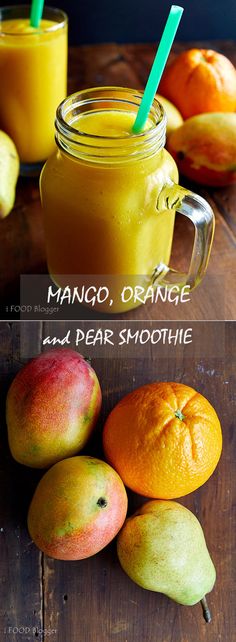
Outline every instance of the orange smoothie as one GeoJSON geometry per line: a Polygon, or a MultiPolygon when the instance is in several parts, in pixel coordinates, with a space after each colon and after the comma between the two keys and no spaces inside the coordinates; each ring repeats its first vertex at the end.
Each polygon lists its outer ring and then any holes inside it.
{"type": "MultiPolygon", "coordinates": [[[[115,284],[118,289],[136,279],[139,284],[143,279],[146,285],[150,283],[156,265],[162,262],[168,264],[171,251],[175,214],[174,210],[159,211],[157,206],[159,193],[167,181],[178,181],[178,172],[174,161],[167,151],[161,146],[153,144],[154,124],[152,120],[148,121],[145,132],[140,136],[133,136],[132,127],[136,115],[132,106],[127,109],[103,109],[101,103],[101,109],[86,112],[73,119],[74,137],[79,149],[74,143],[72,154],[61,148],[47,162],[41,174],[41,191],[45,225],[48,267],[50,273],[54,281],[61,286],[72,283],[69,275],[116,275],[115,284]],[[84,144],[88,149],[88,153],[84,156],[84,144]]],[[[123,304],[115,303],[111,312],[123,311],[129,307],[123,304]]],[[[112,292],[115,300],[117,293],[112,292]]]]}
{"type": "Polygon", "coordinates": [[[20,9],[25,12],[27,8],[18,7],[18,17],[0,20],[0,69],[1,89],[0,112],[0,128],[7,132],[15,142],[22,163],[31,164],[46,160],[55,148],[54,137],[54,120],[57,106],[66,95],[67,79],[67,20],[65,14],[59,10],[45,9],[44,16],[36,30],[29,25],[29,16],[20,18],[20,9]]]}

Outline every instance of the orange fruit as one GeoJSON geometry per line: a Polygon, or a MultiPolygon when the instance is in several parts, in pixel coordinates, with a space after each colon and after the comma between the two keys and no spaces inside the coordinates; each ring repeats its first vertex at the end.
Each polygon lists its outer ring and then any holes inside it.
{"type": "Polygon", "coordinates": [[[235,68],[228,58],[221,54],[212,50],[202,49],[191,49],[180,53],[166,69],[159,87],[160,93],[175,104],[185,119],[200,113],[213,112],[234,112],[236,108],[236,72],[235,68]]]}
{"type": "Polygon", "coordinates": [[[125,484],[135,492],[148,497],[166,499],[177,498],[190,493],[206,482],[216,467],[222,450],[222,436],[220,422],[214,409],[207,399],[190,387],[179,383],[164,383],[148,384],[128,394],[114,407],[105,424],[103,436],[104,451],[108,461],[119,474],[125,484]]]}

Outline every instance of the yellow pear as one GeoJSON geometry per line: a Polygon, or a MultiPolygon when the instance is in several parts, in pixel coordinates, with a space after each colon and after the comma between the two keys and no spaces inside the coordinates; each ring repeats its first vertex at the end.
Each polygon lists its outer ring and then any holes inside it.
{"type": "Polygon", "coordinates": [[[15,191],[17,180],[19,173],[19,165],[20,167],[19,157],[14,143],[10,137],[4,132],[0,130],[0,219],[7,216],[13,208],[15,200],[15,191]]]}
{"type": "Polygon", "coordinates": [[[158,94],[156,94],[156,98],[162,105],[165,111],[167,118],[167,137],[173,131],[179,127],[183,124],[183,120],[182,116],[179,111],[175,106],[175,105],[168,100],[162,96],[158,94]]]}

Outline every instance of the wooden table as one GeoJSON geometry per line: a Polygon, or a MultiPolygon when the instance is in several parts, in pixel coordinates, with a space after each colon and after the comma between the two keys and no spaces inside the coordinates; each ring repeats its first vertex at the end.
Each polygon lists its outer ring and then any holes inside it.
{"type": "MultiPolygon", "coordinates": [[[[1,430],[0,473],[1,488],[0,505],[0,541],[1,559],[0,582],[0,642],[23,642],[37,640],[43,642],[49,639],[53,642],[236,642],[235,609],[235,564],[236,502],[235,465],[236,365],[236,328],[234,323],[205,324],[206,341],[211,339],[213,327],[219,326],[218,357],[204,356],[206,348],[198,342],[190,350],[181,348],[177,357],[159,357],[157,349],[145,349],[145,358],[119,358],[112,348],[106,350],[106,358],[93,358],[93,350],[89,353],[101,383],[103,392],[103,407],[101,419],[91,442],[84,451],[88,454],[102,456],[101,443],[101,431],[106,415],[123,395],[142,384],[156,380],[177,380],[193,386],[207,397],[218,413],[222,424],[224,443],[223,452],[219,465],[211,478],[203,487],[180,501],[194,512],[202,523],[209,549],[217,569],[217,582],[208,600],[212,611],[212,624],[204,624],[200,606],[186,607],[178,605],[162,595],[143,590],[128,579],[119,566],[114,542],[93,558],[77,562],[61,562],[50,559],[41,553],[30,540],[26,526],[27,509],[36,484],[43,473],[16,464],[11,457],[8,448],[5,427],[5,398],[7,390],[15,374],[27,359],[42,350],[42,341],[49,333],[63,335],[69,323],[43,323],[9,324],[2,322],[0,326],[0,412],[1,430]],[[220,333],[224,331],[224,342],[220,333]]],[[[142,502],[142,498],[129,492],[129,513],[142,502]]],[[[201,334],[204,324],[196,324],[201,334]]]]}
{"type": "MultiPolygon", "coordinates": [[[[235,208],[236,186],[218,189],[206,189],[181,179],[182,184],[192,188],[208,199],[214,210],[216,218],[216,230],[213,248],[207,275],[203,283],[192,294],[190,303],[177,308],[172,305],[146,305],[129,314],[126,318],[143,319],[236,319],[236,281],[235,258],[236,217],[235,208]]],[[[5,306],[19,301],[19,274],[39,274],[47,272],[41,212],[37,180],[19,179],[15,208],[11,215],[0,224],[0,277],[1,319],[8,319],[9,315],[5,306]]],[[[155,45],[127,45],[105,44],[70,49],[68,93],[84,88],[99,85],[119,85],[142,88],[145,84],[155,51],[155,45]]],[[[172,265],[186,270],[192,239],[192,230],[181,217],[177,217],[176,232],[172,260],[172,265]]],[[[236,56],[234,43],[225,42],[215,42],[175,44],[172,56],[191,45],[211,47],[220,51],[226,55],[236,64],[236,56]]],[[[85,316],[82,309],[77,318],[85,316]]]]}

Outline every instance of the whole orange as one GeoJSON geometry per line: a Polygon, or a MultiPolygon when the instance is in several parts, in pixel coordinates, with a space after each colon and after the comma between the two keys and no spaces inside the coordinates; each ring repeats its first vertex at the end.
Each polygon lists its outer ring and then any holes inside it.
{"type": "Polygon", "coordinates": [[[137,389],[126,396],[114,407],[105,424],[103,436],[104,451],[107,459],[119,474],[125,484],[134,491],[142,495],[154,498],[171,499],[186,495],[205,483],[213,472],[219,460],[222,448],[222,436],[220,422],[214,409],[207,399],[190,387],[183,384],[162,382],[149,384],[137,389]]]}
{"type": "Polygon", "coordinates": [[[179,54],[170,64],[165,71],[160,86],[160,93],[175,104],[185,119],[200,113],[213,112],[234,112],[236,108],[236,71],[233,65],[227,57],[213,50],[201,49],[190,49],[179,54]]]}

